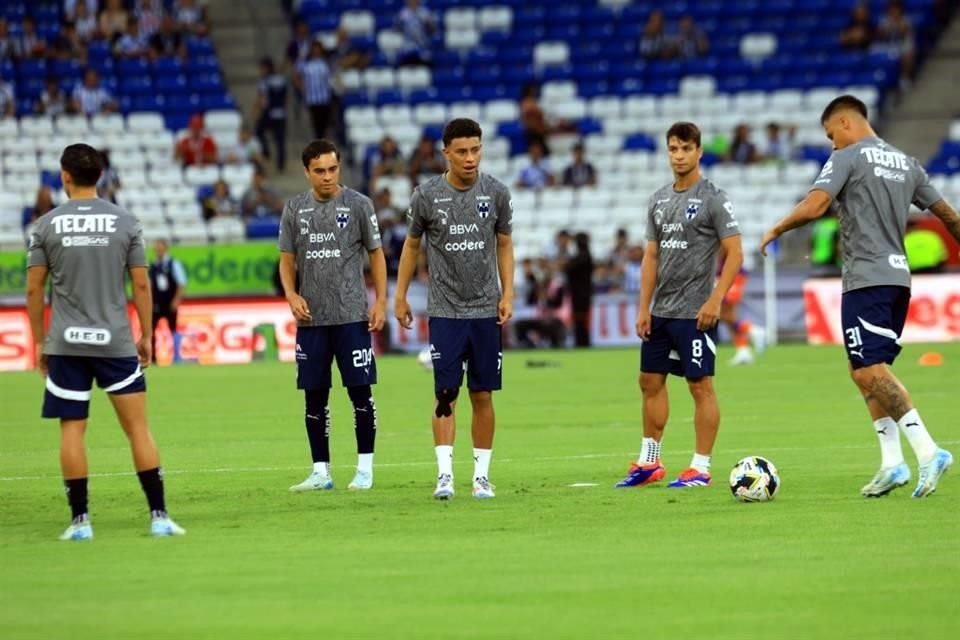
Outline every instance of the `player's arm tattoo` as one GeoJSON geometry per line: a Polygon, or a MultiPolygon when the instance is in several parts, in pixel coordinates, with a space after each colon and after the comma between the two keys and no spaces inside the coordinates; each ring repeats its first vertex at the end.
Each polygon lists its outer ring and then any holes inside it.
{"type": "Polygon", "coordinates": [[[869,389],[865,395],[879,403],[891,418],[897,421],[904,415],[912,409],[911,401],[902,386],[890,378],[876,375],[869,383],[869,389]]]}
{"type": "Polygon", "coordinates": [[[942,221],[954,239],[960,242],[960,215],[945,199],[941,199],[930,207],[930,211],[942,221]]]}

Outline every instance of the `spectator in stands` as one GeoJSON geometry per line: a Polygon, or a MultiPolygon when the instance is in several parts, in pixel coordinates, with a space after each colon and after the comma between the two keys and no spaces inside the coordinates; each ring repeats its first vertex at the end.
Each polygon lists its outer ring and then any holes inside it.
{"type": "Polygon", "coordinates": [[[899,59],[900,69],[900,83],[901,89],[907,88],[911,82],[913,74],[915,59],[914,32],[912,24],[904,12],[901,0],[891,0],[886,13],[877,26],[874,49],[885,52],[892,57],[899,59]]]}
{"type": "Polygon", "coordinates": [[[436,29],[436,23],[432,13],[417,0],[406,0],[406,5],[398,14],[395,19],[395,28],[404,36],[405,44],[398,56],[397,61],[399,65],[430,65],[432,60],[431,47],[431,39],[436,29]]]}
{"type": "Polygon", "coordinates": [[[593,275],[593,294],[605,294],[618,292],[622,280],[622,276],[618,276],[615,271],[613,266],[608,262],[600,262],[595,264],[593,275]]]}
{"type": "Polygon", "coordinates": [[[567,229],[561,229],[555,236],[553,243],[546,248],[544,253],[546,258],[564,260],[572,256],[572,249],[571,247],[572,237],[570,233],[567,229]]]}
{"type": "Polygon", "coordinates": [[[30,213],[30,223],[36,222],[39,218],[53,209],[57,206],[55,200],[53,191],[49,185],[41,184],[37,191],[33,208],[30,213]]]}
{"type": "Polygon", "coordinates": [[[229,187],[225,181],[221,179],[214,183],[211,195],[204,200],[202,206],[204,219],[208,221],[213,218],[218,217],[238,217],[240,213],[240,208],[238,203],[231,195],[229,191],[229,187]]]}
{"type": "Polygon", "coordinates": [[[407,163],[396,142],[389,136],[384,136],[377,150],[371,158],[370,165],[370,181],[368,187],[368,193],[376,193],[379,189],[377,185],[379,178],[383,177],[404,176],[408,174],[407,163]]]}
{"type": "Polygon", "coordinates": [[[516,180],[516,187],[523,189],[541,190],[555,185],[556,181],[550,169],[549,162],[545,155],[543,147],[539,142],[534,141],[528,147],[529,164],[521,169],[516,180]]]}
{"type": "Polygon", "coordinates": [[[205,129],[202,115],[196,113],[190,120],[187,134],[177,144],[175,150],[175,157],[184,167],[196,165],[216,164],[218,159],[218,151],[216,143],[213,138],[205,129]]]}
{"type": "Polygon", "coordinates": [[[229,164],[241,164],[252,163],[259,167],[264,167],[264,159],[261,146],[247,125],[241,125],[237,133],[238,137],[236,143],[232,146],[225,149],[222,154],[222,162],[229,164]]]}
{"type": "Polygon", "coordinates": [[[760,158],[755,145],[750,140],[751,133],[749,125],[743,124],[739,124],[735,129],[733,135],[725,160],[739,164],[752,164],[757,162],[760,158]]]}
{"type": "Polygon", "coordinates": [[[851,15],[849,23],[840,34],[840,44],[845,48],[853,50],[864,51],[868,50],[873,42],[874,34],[874,27],[870,16],[869,5],[865,2],[860,2],[851,9],[851,15]]]}
{"type": "Polygon", "coordinates": [[[116,57],[127,58],[139,58],[147,53],[148,44],[147,40],[140,31],[139,21],[131,15],[128,19],[125,32],[116,41],[113,47],[113,52],[116,57]]]}
{"type": "Polygon", "coordinates": [[[357,46],[351,38],[349,33],[343,27],[339,27],[336,33],[336,47],[330,54],[333,66],[339,71],[346,70],[362,70],[367,68],[370,63],[371,57],[368,52],[357,46]]]}
{"type": "Polygon", "coordinates": [[[659,9],[654,9],[649,16],[641,37],[639,45],[640,55],[644,58],[650,60],[670,58],[673,54],[673,48],[665,30],[665,21],[663,12],[659,9]]]}
{"type": "Polygon", "coordinates": [[[88,42],[97,36],[98,28],[96,2],[92,3],[95,8],[91,8],[91,2],[80,2],[76,4],[76,9],[72,19],[76,26],[77,32],[80,37],[84,42],[88,42]]]}
{"type": "Polygon", "coordinates": [[[185,40],[180,32],[178,31],[175,19],[169,15],[165,15],[161,21],[159,30],[150,37],[149,42],[149,50],[148,55],[151,61],[155,61],[158,57],[185,57],[186,49],[185,44],[185,40]]]}
{"type": "Polygon", "coordinates": [[[21,57],[26,58],[42,58],[46,57],[47,51],[47,42],[36,32],[36,24],[35,19],[29,15],[24,17],[22,24],[22,32],[19,38],[19,48],[21,57]]]}
{"type": "Polygon", "coordinates": [[[313,40],[311,36],[310,29],[308,23],[302,19],[298,19],[295,23],[293,29],[293,34],[286,48],[286,56],[289,68],[295,70],[302,63],[306,62],[310,55],[313,40]]]}
{"type": "Polygon", "coordinates": [[[13,118],[16,114],[16,106],[14,88],[12,84],[0,77],[0,119],[7,118],[13,118]]]}
{"type": "Polygon", "coordinates": [[[117,103],[109,92],[101,86],[99,75],[95,69],[87,68],[84,73],[83,82],[75,87],[73,91],[71,108],[72,112],[81,114],[90,117],[99,113],[114,112],[117,108],[117,103]]]}
{"type": "Polygon", "coordinates": [[[381,189],[374,198],[374,203],[380,226],[383,250],[389,276],[396,276],[398,271],[400,258],[407,231],[405,216],[399,214],[392,205],[390,191],[386,189],[381,189]]]}
{"type": "Polygon", "coordinates": [[[283,201],[274,190],[266,185],[266,173],[260,168],[256,168],[251,186],[244,194],[241,201],[241,212],[244,218],[270,216],[279,216],[283,208],[283,201]]]}
{"type": "Polygon", "coordinates": [[[596,185],[597,181],[596,171],[593,165],[585,159],[585,149],[583,143],[578,143],[572,148],[573,160],[563,171],[562,180],[562,185],[578,188],[585,186],[592,186],[596,185]]]}
{"type": "Polygon", "coordinates": [[[111,164],[109,151],[102,149],[101,154],[103,161],[104,168],[100,178],[96,184],[97,194],[99,198],[103,199],[116,204],[116,193],[120,190],[121,185],[117,171],[111,164]]]}
{"type": "Polygon", "coordinates": [[[152,35],[158,31],[165,15],[163,7],[159,0],[137,0],[136,6],[134,13],[138,22],[140,32],[145,38],[149,39],[152,35]]]}
{"type": "Polygon", "coordinates": [[[55,76],[48,76],[46,82],[45,88],[36,102],[34,110],[38,114],[46,115],[56,117],[65,113],[68,109],[68,100],[66,95],[55,76]]]}
{"type": "Polygon", "coordinates": [[[615,271],[620,271],[627,260],[630,249],[629,240],[629,235],[626,229],[621,227],[616,230],[615,234],[614,243],[609,258],[609,262],[615,271]]]}
{"type": "Polygon", "coordinates": [[[550,130],[545,113],[539,104],[539,87],[534,83],[530,83],[523,88],[519,103],[519,113],[528,146],[537,141],[542,147],[546,155],[550,155],[547,140],[550,130]]]}
{"type": "Polygon", "coordinates": [[[408,165],[408,172],[412,186],[418,186],[421,177],[440,175],[446,171],[446,162],[442,153],[438,150],[436,141],[428,135],[424,135],[411,155],[408,165]]]}
{"type": "Polygon", "coordinates": [[[302,94],[310,116],[314,136],[317,140],[324,138],[330,121],[332,93],[331,80],[331,71],[325,59],[325,52],[322,43],[318,41],[314,41],[311,46],[311,51],[309,59],[298,67],[294,80],[294,84],[302,94]]]}
{"type": "Polygon", "coordinates": [[[523,281],[521,285],[523,293],[524,306],[535,309],[533,318],[525,314],[521,317],[516,315],[513,323],[517,344],[524,348],[535,348],[548,345],[553,348],[559,348],[563,346],[566,336],[566,327],[556,315],[557,311],[562,304],[562,289],[553,291],[560,294],[551,296],[548,287],[552,280],[551,273],[552,269],[548,260],[541,260],[538,265],[528,258],[522,261],[523,281]]]}
{"type": "Polygon", "coordinates": [[[105,5],[100,13],[98,23],[100,35],[110,42],[111,42],[125,31],[128,20],[128,13],[123,5],[123,0],[106,0],[105,5]]]}
{"type": "Polygon", "coordinates": [[[709,41],[704,31],[696,25],[691,15],[684,15],[679,21],[677,33],[672,44],[672,54],[679,58],[688,60],[704,56],[709,53],[709,41]]]}
{"type": "Polygon", "coordinates": [[[575,236],[576,254],[565,263],[564,267],[573,316],[573,323],[575,346],[579,348],[590,346],[590,333],[589,329],[593,292],[593,282],[594,264],[590,251],[588,234],[579,231],[575,236]]]}
{"type": "Polygon", "coordinates": [[[282,172],[285,168],[286,152],[287,106],[288,82],[286,77],[277,71],[273,61],[270,57],[263,57],[260,62],[260,78],[257,88],[257,100],[255,108],[256,120],[256,134],[262,148],[264,156],[268,159],[274,154],[277,170],[282,172]],[[274,145],[273,152],[267,139],[268,133],[273,139],[274,145]]]}
{"type": "Polygon", "coordinates": [[[16,59],[20,57],[19,44],[17,40],[10,35],[8,20],[4,17],[0,16],[0,61],[16,59]]]}
{"type": "Polygon", "coordinates": [[[66,61],[77,61],[82,64],[86,64],[87,58],[87,48],[84,40],[78,31],[74,22],[70,21],[64,21],[61,26],[60,33],[53,43],[51,53],[52,57],[66,61]]]}
{"type": "Polygon", "coordinates": [[[762,154],[766,160],[781,163],[789,162],[793,157],[796,128],[791,126],[785,133],[780,124],[773,122],[769,122],[766,127],[766,137],[762,154]]]}
{"type": "Polygon", "coordinates": [[[200,37],[206,36],[209,30],[208,27],[207,15],[205,7],[199,6],[195,0],[176,0],[173,12],[176,18],[177,24],[182,31],[200,37]]]}
{"type": "Polygon", "coordinates": [[[63,0],[63,10],[65,19],[70,20],[76,20],[79,10],[85,10],[91,14],[96,14],[99,6],[99,0],[63,0]]]}
{"type": "Polygon", "coordinates": [[[639,294],[642,280],[642,263],[644,251],[642,245],[636,245],[629,248],[626,262],[623,268],[622,291],[627,294],[634,295],[639,294]]]}

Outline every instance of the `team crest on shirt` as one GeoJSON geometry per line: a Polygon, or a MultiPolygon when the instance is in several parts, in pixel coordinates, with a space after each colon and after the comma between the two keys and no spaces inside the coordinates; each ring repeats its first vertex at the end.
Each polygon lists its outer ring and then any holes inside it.
{"type": "Polygon", "coordinates": [[[340,229],[344,229],[349,222],[350,217],[349,213],[343,212],[339,212],[336,216],[336,220],[337,224],[340,229]]]}
{"type": "Polygon", "coordinates": [[[690,202],[687,206],[685,214],[688,221],[693,220],[700,211],[700,202],[690,202]]]}
{"type": "Polygon", "coordinates": [[[490,210],[490,201],[480,201],[476,203],[476,209],[477,213],[481,219],[485,219],[489,216],[490,210]]]}

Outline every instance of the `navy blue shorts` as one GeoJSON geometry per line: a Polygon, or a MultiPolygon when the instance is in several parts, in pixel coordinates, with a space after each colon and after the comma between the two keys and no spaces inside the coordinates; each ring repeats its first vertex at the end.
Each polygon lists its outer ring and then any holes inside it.
{"type": "Polygon", "coordinates": [[[654,316],[649,339],[641,344],[641,372],[671,374],[691,379],[714,375],[715,370],[717,331],[717,325],[705,332],[697,330],[697,319],[674,319],[654,316]]]}
{"type": "Polygon", "coordinates": [[[906,322],[911,294],[909,288],[898,286],[875,286],[842,293],[841,314],[844,342],[851,368],[856,369],[881,363],[892,364],[901,350],[899,340],[906,322]]]}
{"type": "Polygon", "coordinates": [[[310,327],[298,327],[297,332],[295,354],[297,365],[297,388],[306,390],[330,388],[332,384],[331,367],[335,356],[344,387],[372,385],[376,383],[377,376],[371,338],[367,321],[346,324],[310,327]]]}
{"type": "Polygon", "coordinates": [[[495,317],[472,319],[429,318],[429,328],[435,387],[435,391],[457,389],[462,385],[464,369],[467,373],[467,382],[469,391],[492,391],[501,389],[502,379],[502,342],[501,327],[495,317]]]}
{"type": "Polygon", "coordinates": [[[128,394],[146,391],[146,379],[139,365],[139,360],[136,356],[126,357],[100,357],[49,355],[47,359],[48,365],[48,373],[41,417],[77,420],[88,418],[94,379],[99,387],[112,394],[128,394]]]}

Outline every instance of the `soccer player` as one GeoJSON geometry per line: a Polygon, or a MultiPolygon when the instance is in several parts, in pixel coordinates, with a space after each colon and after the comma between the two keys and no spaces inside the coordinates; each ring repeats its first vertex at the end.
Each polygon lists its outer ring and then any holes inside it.
{"type": "Polygon", "coordinates": [[[695,405],[694,422],[696,435],[695,452],[690,466],[667,486],[674,488],[706,486],[711,483],[710,467],[712,451],[719,427],[720,415],[712,380],[715,368],[717,326],[722,300],[737,276],[743,261],[739,225],[733,214],[733,207],[724,192],[701,175],[699,163],[702,156],[701,131],[691,122],[677,122],[666,133],[666,144],[675,180],[653,194],[649,203],[645,250],[636,331],[642,340],[640,385],[643,397],[643,437],[640,457],[617,487],[633,487],[657,482],[665,477],[666,471],[660,460],[661,443],[669,412],[666,380],[668,373],[685,377],[695,405]],[[714,272],[719,250],[726,255],[720,276],[715,281],[714,272]]]}
{"type": "Polygon", "coordinates": [[[186,532],[167,516],[159,452],[148,427],[146,412],[146,383],[142,369],[151,364],[152,303],[142,231],[137,218],[113,204],[97,198],[96,185],[104,169],[101,153],[86,144],[66,146],[61,157],[61,178],[70,200],[40,218],[31,237],[28,261],[27,304],[35,343],[37,368],[47,380],[41,416],[61,420],[61,467],[73,520],[60,539],[81,541],[94,538],[88,510],[88,467],[84,442],[93,380],[108,393],[120,423],[130,443],[137,475],[148,502],[151,519],[150,531],[153,536],[182,535],[186,532]],[[133,282],[133,298],[141,329],[141,338],[135,343],[128,318],[124,282],[125,271],[133,282]],[[48,275],[52,282],[50,331],[44,328],[44,290],[48,275]]]}
{"type": "Polygon", "coordinates": [[[297,387],[305,394],[305,424],[313,462],[313,470],[304,481],[291,487],[291,492],[334,489],[330,468],[329,432],[330,428],[329,393],[332,385],[331,370],[334,357],[353,406],[358,455],[356,473],[348,488],[358,490],[372,489],[373,483],[373,458],[377,419],[371,386],[376,383],[376,366],[370,333],[382,329],[386,310],[386,268],[377,220],[371,199],[340,184],[340,152],[330,140],[313,140],[302,151],[302,161],[310,189],[288,200],[282,214],[279,237],[280,275],[286,298],[298,323],[295,353],[297,368],[297,387]],[[364,254],[368,255],[376,297],[369,314],[364,273],[364,254]]]}
{"type": "Polygon", "coordinates": [[[473,495],[477,498],[494,498],[494,488],[488,480],[495,423],[492,391],[501,389],[502,371],[501,326],[511,317],[514,297],[514,258],[512,240],[512,200],[507,186],[479,170],[482,149],[480,125],[469,119],[452,119],[443,131],[443,150],[449,171],[420,184],[414,191],[408,213],[409,229],[401,255],[395,298],[395,315],[403,327],[410,328],[414,319],[406,296],[417,262],[422,240],[425,235],[430,277],[427,309],[436,401],[432,421],[439,478],[433,496],[444,501],[454,496],[452,461],[455,430],[455,406],[466,367],[472,414],[474,456],[473,495]]]}
{"type": "Polygon", "coordinates": [[[754,325],[749,321],[739,318],[739,307],[742,301],[748,278],[747,271],[741,268],[724,298],[721,305],[720,319],[728,328],[733,338],[733,343],[736,349],[734,357],[729,361],[733,366],[750,364],[754,363],[754,349],[758,354],[765,349],[765,337],[762,328],[754,325]]]}
{"type": "Polygon", "coordinates": [[[903,460],[898,427],[917,454],[920,480],[912,496],[921,498],[932,494],[953,460],[952,454],[936,446],[907,391],[890,369],[901,349],[899,342],[909,308],[911,277],[904,250],[905,227],[911,203],[931,211],[944,222],[953,237],[960,239],[960,214],[934,189],[920,163],[879,138],[869,124],[866,105],[853,95],[841,95],[829,103],[821,115],[821,124],[835,149],[805,198],[792,212],[765,233],[761,247],[765,255],[767,246],[785,232],[817,219],[833,207],[840,219],[843,257],[841,321],[851,376],[864,398],[880,442],[882,467],[860,493],[867,497],[880,497],[910,482],[910,470],[903,460]]]}

